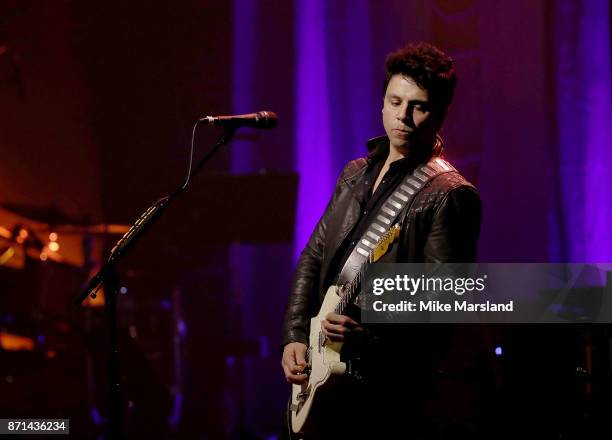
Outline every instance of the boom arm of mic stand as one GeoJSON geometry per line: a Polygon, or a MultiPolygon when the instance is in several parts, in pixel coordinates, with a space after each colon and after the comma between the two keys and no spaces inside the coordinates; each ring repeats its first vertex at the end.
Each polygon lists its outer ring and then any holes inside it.
{"type": "MultiPolygon", "coordinates": [[[[97,274],[91,278],[86,287],[74,300],[74,304],[77,308],[89,295],[94,295],[99,288],[114,271],[114,267],[117,263],[134,244],[143,236],[146,231],[162,214],[170,204],[177,196],[185,191],[186,187],[181,185],[169,196],[164,197],[157,201],[147,209],[117,243],[113,248],[107,261],[97,274]]],[[[203,157],[194,168],[189,175],[190,180],[214,155],[220,147],[228,143],[231,139],[236,131],[236,127],[227,127],[219,138],[217,142],[208,154],[203,157]]]]}
{"type": "Polygon", "coordinates": [[[203,165],[209,161],[219,148],[229,142],[235,132],[235,128],[225,130],[209,153],[205,155],[190,173],[185,183],[180,186],[169,196],[161,198],[145,211],[113,248],[107,261],[101,269],[89,282],[85,290],[73,300],[77,308],[90,295],[94,295],[101,285],[106,287],[105,308],[109,326],[110,343],[109,348],[109,413],[106,439],[121,440],[125,438],[122,427],[123,421],[123,409],[121,393],[120,378],[116,307],[117,298],[120,282],[115,266],[130,248],[134,246],[147,230],[162,214],[174,199],[186,189],[191,178],[203,165]]]}
{"type": "Polygon", "coordinates": [[[118,439],[125,439],[122,428],[123,410],[121,395],[116,314],[116,303],[120,282],[115,266],[125,254],[144,234],[149,227],[156,221],[175,198],[185,190],[190,179],[203,165],[209,161],[219,148],[229,142],[235,132],[235,128],[225,130],[209,153],[205,155],[190,173],[185,183],[177,188],[170,196],[164,197],[156,202],[145,211],[113,248],[107,261],[97,274],[89,281],[85,290],[75,298],[74,303],[77,307],[90,295],[94,296],[101,285],[106,286],[105,308],[110,330],[109,361],[109,415],[106,438],[118,439]]]}

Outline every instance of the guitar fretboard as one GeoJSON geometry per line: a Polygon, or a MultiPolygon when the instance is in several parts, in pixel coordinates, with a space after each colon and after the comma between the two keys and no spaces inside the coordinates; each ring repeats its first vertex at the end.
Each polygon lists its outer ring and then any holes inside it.
{"type": "Polygon", "coordinates": [[[346,310],[349,304],[353,302],[357,296],[361,288],[361,284],[365,271],[369,265],[377,261],[386,254],[390,246],[399,236],[400,228],[400,224],[395,224],[380,238],[363,263],[356,275],[350,283],[346,283],[342,286],[338,286],[340,289],[341,300],[333,311],[341,316],[346,310]]]}

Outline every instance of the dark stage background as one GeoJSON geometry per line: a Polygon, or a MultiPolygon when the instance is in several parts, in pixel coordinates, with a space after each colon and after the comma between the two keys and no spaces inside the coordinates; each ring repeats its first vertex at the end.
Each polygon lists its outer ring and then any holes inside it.
{"type": "MultiPolygon", "coordinates": [[[[411,41],[430,41],[449,53],[455,60],[459,84],[444,130],[448,157],[479,189],[485,207],[478,260],[490,262],[612,262],[612,131],[611,5],[609,1],[363,0],[216,0],[152,1],[0,0],[0,255],[0,329],[0,417],[71,417],[73,438],[101,438],[106,414],[106,329],[100,301],[76,312],[68,304],[120,235],[102,232],[102,225],[129,225],[151,203],[180,183],[186,172],[192,123],[204,114],[231,114],[267,109],[277,112],[281,122],[273,132],[242,130],[192,183],[192,187],[119,267],[126,292],[119,299],[121,357],[126,406],[126,430],[131,437],[166,438],[284,438],[284,409],[289,390],[282,373],[278,351],[283,315],[295,260],[331,194],[336,177],[347,160],[365,154],[364,140],[383,133],[380,115],[384,57],[388,52],[411,41]]],[[[599,414],[609,408],[609,340],[600,328],[521,327],[487,330],[499,411],[518,418],[543,416],[551,433],[607,428],[599,414]],[[493,355],[497,346],[504,346],[504,357],[493,355]]],[[[214,128],[199,129],[195,156],[201,156],[220,132],[214,128]]]]}

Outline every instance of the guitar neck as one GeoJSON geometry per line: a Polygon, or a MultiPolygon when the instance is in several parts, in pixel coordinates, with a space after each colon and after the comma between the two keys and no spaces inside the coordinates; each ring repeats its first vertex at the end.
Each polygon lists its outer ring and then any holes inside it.
{"type": "Polygon", "coordinates": [[[367,267],[371,264],[379,260],[382,256],[386,254],[390,246],[399,236],[401,225],[396,223],[380,238],[359,269],[352,281],[341,286],[340,285],[342,297],[334,311],[340,315],[344,314],[349,304],[354,301],[358,294],[360,289],[363,276],[367,267]]]}

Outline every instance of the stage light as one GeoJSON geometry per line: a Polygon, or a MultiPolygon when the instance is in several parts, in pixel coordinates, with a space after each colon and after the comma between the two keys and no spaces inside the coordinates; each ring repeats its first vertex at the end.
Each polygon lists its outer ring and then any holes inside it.
{"type": "Polygon", "coordinates": [[[40,256],[40,260],[42,261],[46,261],[48,257],[47,253],[45,252],[41,252],[40,256]]]}
{"type": "Polygon", "coordinates": [[[501,346],[497,346],[494,351],[496,356],[502,356],[503,352],[503,350],[501,346]]]}
{"type": "Polygon", "coordinates": [[[58,237],[58,234],[54,232],[51,232],[49,235],[49,240],[53,242],[57,241],[58,237]]]}
{"type": "Polygon", "coordinates": [[[50,242],[48,245],[49,250],[53,252],[57,252],[58,251],[60,247],[58,243],[53,241],[54,242],[50,242]]]}

